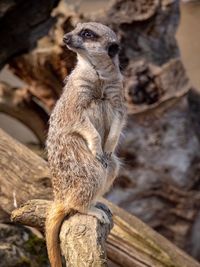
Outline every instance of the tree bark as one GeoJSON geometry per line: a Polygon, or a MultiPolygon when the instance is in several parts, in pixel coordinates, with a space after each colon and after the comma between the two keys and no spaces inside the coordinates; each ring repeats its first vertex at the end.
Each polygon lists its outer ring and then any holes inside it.
{"type": "MultiPolygon", "coordinates": [[[[47,163],[28,149],[14,140],[1,130],[0,131],[0,195],[0,200],[1,214],[1,218],[8,219],[5,214],[9,215],[15,208],[31,199],[41,199],[36,202],[30,202],[23,207],[13,213],[13,217],[17,222],[21,221],[29,225],[42,228],[44,223],[46,209],[49,204],[48,199],[52,198],[50,178],[47,163]]],[[[120,266],[153,267],[157,266],[160,267],[192,267],[200,267],[198,263],[168,241],[163,237],[158,234],[138,219],[119,208],[113,204],[104,200],[106,205],[110,207],[114,215],[114,226],[108,239],[107,246],[108,256],[112,261],[120,266]]],[[[63,224],[61,233],[66,237],[65,232],[67,221],[63,224]]],[[[66,242],[61,245],[65,247],[66,242]]]]}

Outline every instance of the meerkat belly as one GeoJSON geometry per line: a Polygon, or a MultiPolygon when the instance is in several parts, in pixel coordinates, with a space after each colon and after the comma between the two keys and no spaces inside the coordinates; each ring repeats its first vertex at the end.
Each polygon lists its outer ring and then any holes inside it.
{"type": "Polygon", "coordinates": [[[92,104],[88,110],[88,115],[90,119],[90,120],[99,133],[102,138],[102,143],[103,145],[108,135],[112,121],[115,115],[114,111],[109,102],[107,101],[102,101],[100,100],[96,103],[92,104]]]}

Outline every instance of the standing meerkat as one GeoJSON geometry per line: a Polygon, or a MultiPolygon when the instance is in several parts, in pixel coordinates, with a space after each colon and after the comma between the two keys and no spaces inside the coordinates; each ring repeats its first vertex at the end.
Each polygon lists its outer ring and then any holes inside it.
{"type": "Polygon", "coordinates": [[[49,210],[46,221],[46,236],[47,248],[50,261],[52,267],[62,267],[60,249],[58,239],[60,228],[64,217],[74,211],[95,216],[102,222],[107,222],[108,218],[104,212],[96,208],[95,204],[98,198],[108,191],[118,173],[119,167],[119,161],[115,153],[115,149],[117,145],[124,122],[126,112],[123,93],[122,78],[119,67],[118,53],[119,49],[118,41],[115,33],[108,27],[99,23],[91,22],[80,24],[72,31],[64,36],[64,42],[68,48],[77,53],[77,64],[68,79],[62,94],[55,107],[51,115],[47,143],[48,159],[52,176],[52,180],[54,195],[54,201],[49,210]]]}

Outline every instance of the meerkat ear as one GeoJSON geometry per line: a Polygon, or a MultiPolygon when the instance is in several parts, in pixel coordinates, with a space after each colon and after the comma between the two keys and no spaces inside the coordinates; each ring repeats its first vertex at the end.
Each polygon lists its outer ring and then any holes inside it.
{"type": "Polygon", "coordinates": [[[117,43],[111,43],[110,45],[109,43],[108,50],[108,55],[112,58],[118,53],[120,48],[119,49],[119,44],[117,43]]]}

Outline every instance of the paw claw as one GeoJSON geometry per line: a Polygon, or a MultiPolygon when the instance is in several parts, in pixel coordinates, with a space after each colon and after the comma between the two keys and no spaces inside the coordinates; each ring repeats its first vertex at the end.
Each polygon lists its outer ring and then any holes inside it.
{"type": "Polygon", "coordinates": [[[102,164],[104,168],[107,168],[108,164],[107,163],[107,159],[104,154],[102,155],[98,154],[97,153],[96,158],[100,163],[101,161],[101,165],[102,164]]]}

